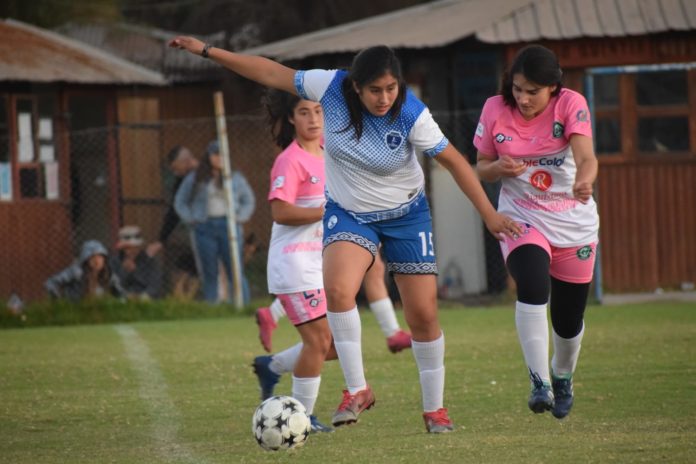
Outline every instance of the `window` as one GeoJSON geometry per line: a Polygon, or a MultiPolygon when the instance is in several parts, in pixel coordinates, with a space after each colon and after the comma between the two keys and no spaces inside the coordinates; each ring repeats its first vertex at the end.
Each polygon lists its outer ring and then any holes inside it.
{"type": "Polygon", "coordinates": [[[15,105],[16,129],[15,133],[16,149],[16,179],[18,187],[17,191],[21,199],[57,199],[59,195],[58,186],[58,167],[55,149],[54,126],[54,117],[56,105],[56,99],[50,95],[16,96],[15,105]]]}
{"type": "Polygon", "coordinates": [[[12,179],[10,142],[8,120],[8,114],[7,97],[0,95],[0,201],[8,201],[12,199],[12,179]]]}
{"type": "Polygon", "coordinates": [[[696,63],[683,64],[640,66],[589,70],[593,113],[596,153],[604,159],[612,158],[621,160],[671,156],[693,156],[696,149],[691,142],[690,121],[696,119],[696,109],[689,106],[689,92],[696,92],[696,80],[690,78],[690,73],[695,73],[696,63]]]}

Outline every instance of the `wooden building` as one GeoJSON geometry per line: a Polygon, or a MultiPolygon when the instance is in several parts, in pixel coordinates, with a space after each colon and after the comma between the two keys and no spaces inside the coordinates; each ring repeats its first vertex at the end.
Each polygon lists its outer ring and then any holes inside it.
{"type": "Polygon", "coordinates": [[[48,31],[13,20],[3,20],[0,27],[0,127],[0,300],[14,293],[26,300],[44,295],[42,286],[45,278],[71,263],[81,239],[96,238],[109,247],[121,222],[121,213],[116,203],[120,187],[117,150],[126,134],[115,131],[89,134],[90,128],[115,124],[121,117],[118,110],[128,104],[126,95],[135,88],[159,87],[167,84],[162,75],[48,31]],[[82,217],[74,207],[76,194],[99,205],[96,214],[82,217]],[[76,149],[71,133],[81,129],[91,144],[76,149]],[[88,171],[92,176],[89,183],[84,176],[88,171]],[[81,177],[83,181],[79,186],[75,181],[81,177]]]}

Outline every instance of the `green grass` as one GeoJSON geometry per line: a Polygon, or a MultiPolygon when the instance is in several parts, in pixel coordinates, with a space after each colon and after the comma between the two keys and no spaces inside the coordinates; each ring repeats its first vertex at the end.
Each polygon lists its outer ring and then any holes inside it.
{"type": "MultiPolygon", "coordinates": [[[[528,384],[510,308],[466,309],[444,308],[439,315],[446,334],[446,404],[457,427],[455,433],[438,436],[426,435],[420,414],[420,395],[416,369],[411,353],[390,354],[371,314],[363,312],[363,341],[367,377],[377,396],[377,406],[363,415],[359,424],[310,438],[305,448],[289,452],[269,453],[258,448],[250,432],[252,413],[259,401],[256,380],[249,366],[254,356],[261,353],[254,321],[250,316],[130,324],[149,348],[149,356],[158,363],[160,388],[146,389],[126,354],[122,339],[114,325],[13,329],[0,331],[0,463],[154,463],[177,462],[233,463],[409,463],[442,462],[462,463],[613,462],[692,462],[696,428],[696,308],[688,304],[653,304],[616,307],[590,307],[586,319],[587,328],[575,383],[576,403],[571,416],[560,422],[549,414],[533,415],[526,407],[528,384]]],[[[339,401],[342,378],[337,362],[326,365],[316,413],[327,422],[339,401]]],[[[274,335],[274,348],[284,348],[297,341],[296,332],[285,320],[274,335]]],[[[283,378],[276,391],[280,393],[290,392],[290,378],[283,378]]]]}

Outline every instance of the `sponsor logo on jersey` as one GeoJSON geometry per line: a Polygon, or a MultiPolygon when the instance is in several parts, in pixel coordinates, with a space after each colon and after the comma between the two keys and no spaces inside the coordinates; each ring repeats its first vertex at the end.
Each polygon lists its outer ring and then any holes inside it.
{"type": "Polygon", "coordinates": [[[336,225],[338,221],[338,219],[336,215],[333,215],[328,219],[327,224],[327,228],[329,229],[333,229],[336,225]]]}
{"type": "Polygon", "coordinates": [[[544,157],[537,159],[527,159],[522,162],[528,167],[546,166],[547,167],[559,167],[563,165],[565,161],[565,156],[560,156],[558,157],[554,157],[550,158],[544,157]]]}
{"type": "Polygon", "coordinates": [[[543,191],[547,191],[551,187],[552,183],[552,178],[551,174],[547,171],[543,170],[539,170],[534,172],[530,175],[530,184],[538,190],[543,191]]]}
{"type": "Polygon", "coordinates": [[[552,133],[554,138],[560,138],[563,136],[564,132],[564,125],[558,121],[554,122],[552,133]]]}
{"type": "Polygon", "coordinates": [[[476,136],[481,137],[483,136],[484,130],[484,126],[483,124],[479,122],[476,129],[475,134],[476,136]]]}
{"type": "Polygon", "coordinates": [[[285,180],[285,176],[279,176],[275,178],[273,182],[273,190],[278,189],[283,187],[285,180]]]}
{"type": "Polygon", "coordinates": [[[587,110],[583,109],[581,109],[576,113],[576,117],[577,121],[582,122],[587,122],[588,118],[588,114],[587,110]]]}
{"type": "Polygon", "coordinates": [[[388,147],[392,150],[399,148],[403,141],[403,137],[402,134],[396,131],[389,131],[385,136],[385,140],[388,147]]]}
{"type": "Polygon", "coordinates": [[[582,260],[586,260],[590,258],[592,254],[592,247],[588,245],[581,248],[577,250],[577,255],[578,259],[582,260]]]}
{"type": "Polygon", "coordinates": [[[496,134],[495,139],[497,143],[502,143],[505,141],[512,141],[512,137],[511,136],[507,136],[501,133],[497,133],[499,134],[496,134]]]}

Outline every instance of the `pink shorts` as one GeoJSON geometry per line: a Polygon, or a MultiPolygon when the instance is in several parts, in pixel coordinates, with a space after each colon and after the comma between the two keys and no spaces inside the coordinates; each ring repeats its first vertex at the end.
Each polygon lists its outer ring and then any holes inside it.
{"type": "Polygon", "coordinates": [[[282,304],[291,323],[296,326],[315,320],[326,315],[327,307],[326,300],[323,289],[319,289],[301,292],[276,295],[282,304]]]}
{"type": "Polygon", "coordinates": [[[512,239],[506,236],[504,240],[500,242],[504,259],[506,260],[510,253],[520,246],[529,244],[536,245],[544,249],[550,257],[550,273],[552,277],[569,283],[591,283],[595,260],[596,242],[581,246],[566,248],[561,248],[550,245],[547,239],[535,228],[529,224],[519,223],[523,230],[522,236],[512,239]]]}

